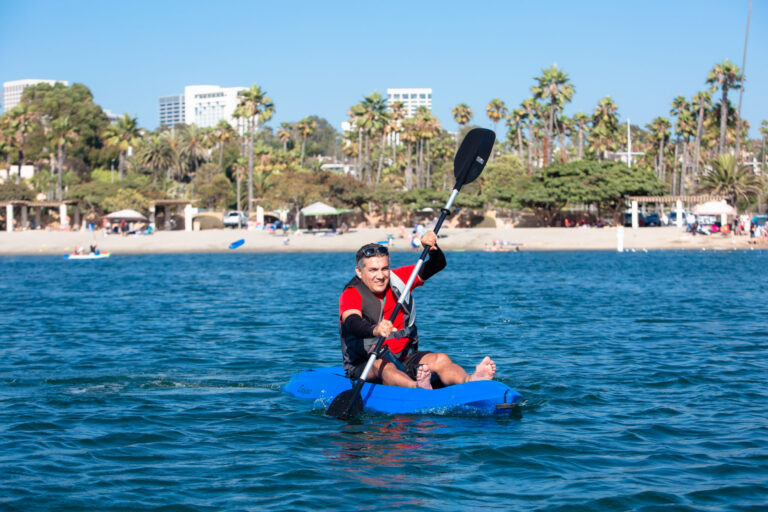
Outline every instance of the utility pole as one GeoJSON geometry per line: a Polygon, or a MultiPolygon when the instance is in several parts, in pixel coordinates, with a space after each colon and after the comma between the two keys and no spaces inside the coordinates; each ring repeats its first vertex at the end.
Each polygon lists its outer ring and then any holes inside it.
{"type": "Polygon", "coordinates": [[[745,70],[747,49],[751,12],[752,0],[750,0],[749,3],[748,15],[744,49],[742,65],[742,74],[740,84],[740,89],[739,102],[737,114],[737,126],[735,150],[737,161],[740,161],[740,152],[741,122],[741,109],[744,85],[745,77],[745,70]]]}
{"type": "Polygon", "coordinates": [[[627,156],[627,166],[631,168],[632,162],[632,144],[631,139],[630,122],[630,118],[628,118],[627,121],[627,141],[628,141],[627,145],[628,149],[627,156]]]}

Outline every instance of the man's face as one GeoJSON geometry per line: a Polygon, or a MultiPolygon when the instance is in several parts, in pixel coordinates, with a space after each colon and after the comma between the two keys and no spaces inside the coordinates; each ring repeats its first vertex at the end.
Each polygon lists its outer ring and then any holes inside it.
{"type": "Polygon", "coordinates": [[[355,268],[357,275],[370,291],[376,294],[380,294],[384,293],[388,286],[390,269],[388,256],[376,256],[363,259],[364,267],[362,270],[357,266],[355,268]]]}

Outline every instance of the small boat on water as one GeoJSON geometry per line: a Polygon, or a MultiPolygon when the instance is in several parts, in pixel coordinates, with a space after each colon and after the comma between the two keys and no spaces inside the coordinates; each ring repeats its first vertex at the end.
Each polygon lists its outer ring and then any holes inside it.
{"type": "MultiPolygon", "coordinates": [[[[520,405],[523,400],[521,395],[503,383],[491,380],[470,382],[431,390],[398,387],[367,383],[363,385],[361,393],[365,410],[390,414],[407,414],[411,413],[424,414],[482,414],[509,413],[520,405]]],[[[326,408],[337,395],[352,388],[352,381],[344,375],[343,367],[336,367],[308,369],[294,375],[283,390],[297,398],[314,401],[320,400],[326,408]]]]}
{"type": "Polygon", "coordinates": [[[65,259],[80,260],[101,259],[110,257],[111,253],[109,252],[102,253],[101,251],[97,253],[92,253],[78,254],[74,253],[65,255],[65,259]]]}

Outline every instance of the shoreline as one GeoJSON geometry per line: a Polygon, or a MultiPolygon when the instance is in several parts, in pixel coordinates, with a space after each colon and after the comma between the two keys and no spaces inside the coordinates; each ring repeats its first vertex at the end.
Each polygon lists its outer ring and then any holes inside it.
{"type": "MultiPolygon", "coordinates": [[[[283,235],[267,232],[223,229],[192,232],[178,231],[158,231],[151,235],[105,235],[100,231],[70,232],[46,231],[0,232],[0,255],[64,255],[73,251],[76,244],[86,249],[94,241],[102,252],[110,252],[115,255],[133,254],[244,252],[353,252],[366,243],[387,240],[389,234],[393,235],[391,249],[397,251],[410,251],[410,239],[397,238],[398,228],[355,229],[342,235],[324,236],[306,233],[288,235],[289,243],[285,244],[283,235]],[[245,243],[236,250],[228,250],[229,244],[243,238],[245,243]]],[[[617,250],[617,228],[445,228],[440,231],[440,246],[447,251],[482,251],[495,240],[505,242],[508,248],[518,247],[522,251],[570,251],[617,250]]],[[[624,228],[624,250],[703,250],[768,249],[766,243],[748,244],[749,237],[717,234],[692,236],[681,229],[673,227],[624,228]]]]}

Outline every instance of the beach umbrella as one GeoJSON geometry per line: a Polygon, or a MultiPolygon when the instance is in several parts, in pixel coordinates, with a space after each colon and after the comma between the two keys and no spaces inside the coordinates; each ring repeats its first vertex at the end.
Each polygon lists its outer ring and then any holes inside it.
{"type": "Polygon", "coordinates": [[[696,205],[693,209],[693,213],[697,215],[737,215],[736,209],[728,204],[724,199],[720,201],[710,201],[696,205]]]}
{"type": "Polygon", "coordinates": [[[130,209],[124,209],[110,214],[105,217],[112,221],[116,220],[137,221],[142,221],[147,223],[148,219],[140,213],[134,210],[130,209]]]}

